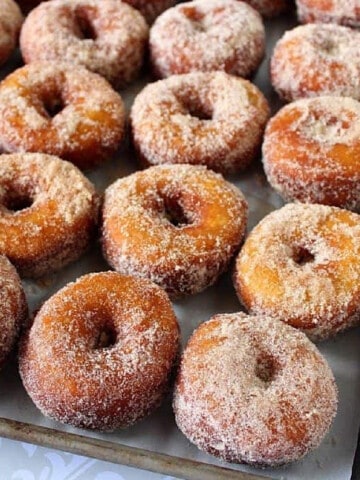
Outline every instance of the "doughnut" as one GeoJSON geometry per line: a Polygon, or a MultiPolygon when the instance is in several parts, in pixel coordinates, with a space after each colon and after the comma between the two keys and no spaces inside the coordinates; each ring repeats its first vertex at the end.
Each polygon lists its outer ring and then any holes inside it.
{"type": "Polygon", "coordinates": [[[82,67],[52,62],[37,62],[18,69],[9,75],[0,85],[0,148],[5,152],[40,152],[50,154],[72,162],[81,169],[91,168],[107,159],[115,153],[124,135],[125,115],[124,105],[120,97],[104,79],[82,67]]]}
{"type": "Polygon", "coordinates": [[[180,163],[203,164],[217,171],[225,173],[242,170],[256,157],[260,149],[265,125],[269,116],[269,107],[265,98],[257,88],[249,82],[222,72],[195,72],[190,74],[177,75],[148,85],[136,98],[131,111],[132,136],[135,148],[142,163],[146,165],[153,165],[165,163],[180,163]]]}
{"type": "Polygon", "coordinates": [[[273,17],[277,16],[283,12],[283,11],[287,10],[290,4],[289,0],[243,0],[256,10],[262,15],[266,17],[273,17]]]}
{"type": "Polygon", "coordinates": [[[79,427],[106,431],[129,426],[152,412],[160,404],[168,390],[172,372],[179,348],[179,327],[169,299],[163,290],[148,280],[122,275],[115,272],[103,272],[83,276],[74,283],[70,283],[45,302],[36,316],[30,330],[21,343],[19,358],[20,373],[25,389],[35,404],[44,415],[63,423],[79,427]]]}
{"type": "Polygon", "coordinates": [[[12,0],[0,0],[0,9],[1,13],[0,18],[0,65],[2,65],[9,57],[17,45],[18,36],[23,20],[21,12],[17,4],[12,0]]]}
{"type": "Polygon", "coordinates": [[[243,77],[251,77],[264,57],[265,39],[264,27],[260,15],[246,3],[235,0],[193,0],[176,6],[166,11],[157,18],[150,31],[150,52],[152,65],[155,75],[161,78],[176,74],[187,73],[195,71],[205,71],[222,70],[228,73],[243,77]]]}
{"type": "Polygon", "coordinates": [[[358,47],[360,40],[360,32],[347,27],[337,25],[315,24],[310,24],[297,27],[287,32],[276,44],[271,61],[271,81],[278,94],[286,101],[290,101],[305,97],[311,97],[323,95],[329,95],[350,96],[360,101],[360,86],[359,82],[360,70],[360,55],[358,47]]]}
{"type": "Polygon", "coordinates": [[[316,98],[299,100],[282,108],[269,122],[266,129],[263,146],[263,164],[269,182],[284,198],[303,202],[327,204],[356,211],[360,211],[360,170],[358,162],[360,151],[360,102],[350,98],[325,96],[316,98]]]}
{"type": "Polygon", "coordinates": [[[297,10],[299,21],[303,23],[335,23],[349,26],[357,28],[360,27],[360,4],[359,0],[296,0],[297,10]]]}
{"type": "Polygon", "coordinates": [[[140,12],[145,18],[149,24],[153,23],[156,17],[158,16],[167,9],[173,6],[176,2],[176,0],[122,0],[129,4],[134,8],[140,11],[140,12]]]}
{"type": "Polygon", "coordinates": [[[162,287],[174,297],[200,292],[215,282],[218,277],[226,268],[243,239],[247,217],[247,204],[240,190],[223,179],[223,177],[205,168],[188,165],[159,165],[118,180],[106,189],[104,197],[102,232],[102,242],[103,254],[110,265],[118,272],[148,278],[162,287]]]}
{"type": "Polygon", "coordinates": [[[252,314],[267,315],[285,322],[296,328],[300,329],[315,341],[330,337],[347,328],[360,322],[360,216],[352,212],[334,207],[315,204],[289,204],[269,214],[255,227],[247,239],[237,259],[234,277],[235,288],[242,303],[252,314]]]}
{"type": "Polygon", "coordinates": [[[248,316],[243,313],[217,315],[200,325],[189,340],[182,358],[176,383],[173,404],[177,425],[187,438],[199,448],[226,461],[265,467],[274,467],[298,460],[318,446],[329,429],[337,409],[337,390],[333,375],[325,359],[304,334],[283,323],[264,316],[248,316]]]}
{"type": "Polygon", "coordinates": [[[99,203],[99,199],[92,184],[71,164],[56,157],[43,154],[26,153],[0,155],[0,254],[6,255],[23,277],[38,277],[59,269],[78,258],[88,246],[95,233],[99,203]]]}
{"type": "Polygon", "coordinates": [[[116,88],[122,87],[136,77],[141,66],[148,37],[148,27],[145,20],[139,12],[125,3],[115,0],[53,0],[41,4],[32,10],[24,22],[20,37],[21,52],[25,63],[37,61],[48,61],[65,62],[82,66],[104,77],[116,88]]]}
{"type": "Polygon", "coordinates": [[[23,326],[27,316],[27,305],[25,295],[22,287],[21,282],[15,269],[5,256],[0,255],[0,367],[4,364],[17,339],[20,328],[23,326]]]}

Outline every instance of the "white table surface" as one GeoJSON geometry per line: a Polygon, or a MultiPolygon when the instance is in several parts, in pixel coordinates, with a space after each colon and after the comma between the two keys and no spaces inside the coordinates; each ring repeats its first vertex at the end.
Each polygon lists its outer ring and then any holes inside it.
{"type": "Polygon", "coordinates": [[[26,443],[0,438],[0,480],[176,480],[175,478],[158,474],[154,474],[150,472],[79,456],[26,443]]]}

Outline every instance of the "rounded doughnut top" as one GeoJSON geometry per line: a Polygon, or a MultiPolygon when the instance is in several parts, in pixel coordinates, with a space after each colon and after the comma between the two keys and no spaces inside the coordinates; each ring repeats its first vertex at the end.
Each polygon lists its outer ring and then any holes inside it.
{"type": "Polygon", "coordinates": [[[103,252],[107,260],[114,269],[123,273],[134,274],[149,278],[175,296],[196,293],[211,285],[224,270],[242,241],[246,225],[247,215],[247,204],[240,190],[224,180],[221,176],[205,168],[186,165],[163,165],[149,168],[117,181],[106,190],[103,211],[103,252]]]}
{"type": "Polygon", "coordinates": [[[157,407],[167,391],[170,374],[179,349],[179,328],[169,298],[160,288],[147,280],[119,275],[115,271],[84,275],[74,283],[70,283],[45,302],[36,316],[29,332],[22,342],[19,359],[20,372],[25,388],[34,402],[44,414],[61,422],[90,429],[109,430],[129,426],[149,413],[157,407]]]}
{"type": "Polygon", "coordinates": [[[280,14],[284,11],[287,10],[290,4],[289,0],[243,0],[256,10],[262,15],[266,17],[274,17],[280,14]]]}
{"type": "Polygon", "coordinates": [[[153,23],[157,16],[158,16],[167,9],[173,6],[176,2],[176,0],[123,0],[129,4],[133,7],[140,11],[140,12],[145,18],[149,24],[153,23]]]}
{"type": "Polygon", "coordinates": [[[353,27],[360,27],[360,0],[296,0],[297,10],[299,20],[304,23],[336,23],[353,27]]]}
{"type": "Polygon", "coordinates": [[[106,78],[114,87],[119,88],[132,80],[137,74],[143,62],[144,51],[148,37],[148,27],[145,20],[139,12],[123,2],[116,0],[103,0],[99,2],[95,0],[53,0],[48,2],[44,2],[30,12],[24,23],[20,37],[21,52],[26,63],[37,61],[57,61],[80,65],[106,78]]]}
{"type": "Polygon", "coordinates": [[[146,164],[179,163],[202,164],[221,172],[237,171],[245,168],[258,152],[266,122],[269,116],[269,107],[265,98],[257,88],[248,81],[234,77],[223,72],[197,72],[188,74],[178,75],[151,84],[144,88],[136,98],[131,111],[131,120],[133,140],[141,161],[146,164]]]}
{"type": "Polygon", "coordinates": [[[87,246],[94,233],[99,205],[99,199],[92,184],[71,164],[56,157],[40,154],[13,154],[0,156],[0,252],[9,258],[24,276],[39,276],[59,268],[80,256],[87,246]]]}
{"type": "Polygon", "coordinates": [[[193,333],[182,357],[174,395],[174,409],[177,424],[186,436],[202,450],[231,462],[252,464],[262,466],[276,466],[297,460],[319,445],[330,426],[337,409],[337,391],[332,372],[316,347],[300,332],[282,323],[267,317],[254,317],[239,313],[216,316],[204,323],[193,333]]]}
{"type": "Polygon", "coordinates": [[[55,155],[72,162],[80,168],[90,168],[105,160],[116,151],[124,135],[125,111],[121,98],[104,79],[82,67],[62,63],[48,62],[40,62],[31,64],[18,69],[3,80],[0,86],[0,145],[3,151],[12,152],[16,151],[39,152],[55,155]]]}
{"type": "Polygon", "coordinates": [[[266,174],[271,185],[285,198],[304,202],[328,204],[357,211],[360,207],[360,168],[358,160],[360,149],[360,102],[350,98],[324,96],[316,98],[299,100],[282,108],[269,122],[266,129],[263,146],[263,161],[266,174]]]}
{"type": "Polygon", "coordinates": [[[23,325],[27,316],[27,305],[25,296],[20,279],[15,269],[5,256],[0,255],[0,366],[2,366],[13,347],[20,329],[23,325]]]}
{"type": "Polygon", "coordinates": [[[4,63],[9,57],[16,46],[23,19],[21,12],[17,4],[12,0],[0,0],[0,9],[1,13],[0,22],[0,65],[4,63]]]}
{"type": "Polygon", "coordinates": [[[276,44],[271,61],[271,74],[272,84],[281,97],[288,101],[294,100],[299,98],[323,95],[330,95],[349,96],[360,100],[360,55],[358,47],[360,39],[360,32],[349,28],[336,25],[310,24],[297,27],[287,32],[276,44]]]}
{"type": "Polygon", "coordinates": [[[233,0],[196,0],[175,6],[162,14],[155,22],[150,32],[150,46],[151,60],[156,74],[160,77],[167,77],[173,74],[188,73],[194,71],[207,71],[222,70],[228,73],[244,77],[248,77],[257,69],[264,55],[264,28],[261,18],[258,13],[247,4],[233,0]]]}
{"type": "Polygon", "coordinates": [[[234,277],[235,287],[241,301],[251,313],[268,315],[302,330],[312,339],[319,340],[329,337],[359,322],[360,318],[360,236],[360,216],[351,212],[334,207],[311,204],[289,204],[284,207],[266,216],[253,230],[247,239],[237,259],[234,277]]]}

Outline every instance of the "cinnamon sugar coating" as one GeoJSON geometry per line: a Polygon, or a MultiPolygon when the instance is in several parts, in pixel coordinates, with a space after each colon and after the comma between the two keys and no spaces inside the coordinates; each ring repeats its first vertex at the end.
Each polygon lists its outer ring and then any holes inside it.
{"type": "Polygon", "coordinates": [[[243,0],[256,10],[262,15],[266,17],[273,17],[277,16],[283,12],[288,9],[291,3],[290,0],[243,0]]]}
{"type": "Polygon", "coordinates": [[[297,27],[285,33],[275,46],[271,61],[271,80],[275,89],[282,98],[288,101],[300,98],[327,95],[349,96],[360,100],[360,54],[358,46],[360,41],[360,32],[349,28],[337,25],[311,24],[297,27]]]}
{"type": "Polygon", "coordinates": [[[166,163],[185,163],[203,165],[223,173],[242,170],[255,158],[259,151],[266,122],[269,116],[269,107],[265,98],[257,88],[248,81],[229,75],[224,72],[197,72],[188,74],[178,75],[151,84],[144,88],[136,98],[131,111],[131,121],[133,141],[140,160],[146,165],[154,165],[166,163]]]}
{"type": "Polygon", "coordinates": [[[21,52],[26,63],[37,61],[48,61],[65,62],[82,66],[104,77],[116,88],[122,87],[131,81],[136,77],[141,66],[148,37],[148,27],[144,18],[138,11],[125,3],[117,0],[53,0],[48,2],[44,2],[30,12],[25,21],[21,31],[20,42],[21,52]]]}
{"type": "Polygon", "coordinates": [[[164,12],[155,22],[150,31],[150,51],[153,68],[156,74],[161,78],[176,74],[187,73],[195,71],[207,71],[222,70],[228,73],[248,78],[258,67],[264,55],[265,32],[261,17],[255,10],[245,3],[234,0],[196,0],[178,5],[164,12]]]}
{"type": "Polygon", "coordinates": [[[170,376],[179,349],[179,328],[170,302],[164,291],[148,280],[124,276],[114,272],[105,272],[86,275],[67,285],[45,302],[36,316],[33,325],[21,344],[19,359],[20,374],[27,392],[43,414],[61,422],[79,427],[100,430],[112,430],[129,426],[152,412],[161,402],[168,390],[170,376]]]}
{"type": "Polygon", "coordinates": [[[15,269],[5,256],[0,255],[0,367],[5,362],[8,355],[14,346],[16,340],[20,329],[23,326],[27,316],[27,305],[25,296],[20,279],[15,269]]]}
{"type": "Polygon", "coordinates": [[[31,63],[16,70],[3,80],[0,86],[0,148],[6,152],[41,152],[57,156],[70,161],[82,169],[91,168],[107,159],[115,153],[124,135],[125,125],[125,109],[121,98],[104,79],[82,67],[62,63],[48,62],[31,63]]]}
{"type": "Polygon", "coordinates": [[[303,23],[335,23],[357,28],[360,26],[360,4],[359,0],[296,0],[297,10],[299,21],[303,23]]]}
{"type": "Polygon", "coordinates": [[[356,211],[360,211],[360,168],[358,160],[360,153],[360,102],[348,97],[324,97],[299,100],[282,108],[269,122],[266,128],[263,146],[263,164],[269,182],[284,198],[304,202],[332,205],[356,211]]]}
{"type": "Polygon", "coordinates": [[[359,323],[360,313],[360,215],[339,208],[313,204],[289,204],[284,207],[266,216],[253,230],[247,239],[237,259],[234,280],[236,290],[241,301],[251,313],[270,316],[302,330],[313,340],[321,340],[359,323]]]}
{"type": "Polygon", "coordinates": [[[199,326],[190,339],[183,355],[176,384],[173,405],[177,424],[181,430],[198,448],[229,462],[246,463],[258,466],[277,466],[298,460],[319,445],[330,426],[337,409],[337,390],[332,373],[325,359],[304,334],[278,321],[264,316],[256,317],[248,316],[243,313],[217,315],[199,326]]]}
{"type": "Polygon", "coordinates": [[[140,12],[145,18],[149,24],[153,23],[157,16],[158,16],[167,9],[173,6],[176,2],[176,0],[123,0],[129,4],[133,7],[140,11],[140,12]]]}
{"type": "Polygon", "coordinates": [[[245,232],[247,216],[247,204],[239,189],[227,182],[219,175],[205,168],[186,165],[164,165],[149,168],[117,181],[108,188],[105,193],[103,212],[103,234],[102,243],[104,256],[112,267],[119,272],[146,277],[163,287],[173,296],[197,293],[213,284],[221,273],[226,269],[232,257],[241,243],[245,232]]]}
{"type": "Polygon", "coordinates": [[[6,255],[16,267],[22,276],[37,277],[58,269],[75,260],[84,252],[95,233],[99,204],[99,198],[92,184],[71,164],[56,157],[40,154],[24,154],[0,155],[0,253],[6,255]]]}
{"type": "Polygon", "coordinates": [[[9,57],[17,45],[18,37],[23,20],[21,12],[17,4],[12,0],[0,0],[0,65],[2,65],[9,57]]]}

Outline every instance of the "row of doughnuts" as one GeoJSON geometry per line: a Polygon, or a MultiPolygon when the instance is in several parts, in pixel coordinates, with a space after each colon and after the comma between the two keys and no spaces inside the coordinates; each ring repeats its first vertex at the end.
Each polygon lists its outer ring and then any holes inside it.
{"type": "MultiPolygon", "coordinates": [[[[164,165],[149,168],[118,180],[106,189],[101,216],[102,244],[104,256],[115,270],[124,274],[132,274],[152,280],[173,296],[198,293],[213,284],[222,272],[228,268],[230,260],[239,249],[244,238],[247,216],[247,204],[241,192],[221,176],[203,167],[187,165],[164,165]]],[[[251,312],[276,316],[301,329],[313,338],[323,339],[358,322],[360,288],[355,280],[360,272],[359,256],[360,246],[359,216],[346,210],[320,205],[289,205],[262,220],[247,239],[237,262],[234,280],[240,299],[251,312]],[[294,288],[290,279],[304,288],[303,294],[298,287],[298,303],[290,302],[294,288]],[[320,295],[315,285],[329,294],[320,295]]],[[[80,257],[94,237],[98,218],[99,198],[92,184],[72,165],[57,158],[39,154],[13,154],[1,156],[0,168],[1,178],[0,253],[6,255],[19,270],[22,276],[37,277],[58,269],[80,257]]]]}
{"type": "MultiPolygon", "coordinates": [[[[334,0],[331,2],[324,2],[320,0],[296,0],[299,22],[308,23],[318,22],[329,23],[337,23],[351,26],[358,27],[360,18],[359,9],[355,1],[345,3],[343,0],[334,0]]],[[[150,24],[152,23],[158,15],[175,4],[176,0],[127,0],[125,1],[141,12],[150,24]]],[[[244,0],[263,15],[268,17],[272,17],[278,15],[290,7],[290,0],[244,0]]],[[[24,12],[26,13],[38,5],[41,0],[18,0],[18,3],[24,12]]]]}
{"type": "MultiPolygon", "coordinates": [[[[161,13],[175,4],[177,0],[126,0],[126,2],[141,12],[149,23],[152,23],[161,13]]],[[[263,16],[272,17],[278,15],[289,8],[288,0],[244,0],[248,3],[255,9],[259,11],[263,16]]],[[[20,6],[25,14],[42,2],[39,0],[18,0],[17,2],[20,6]]]]}
{"type": "MultiPolygon", "coordinates": [[[[56,420],[79,427],[108,431],[131,425],[153,411],[164,398],[175,363],[179,346],[179,326],[166,293],[150,281],[109,272],[86,275],[66,286],[45,302],[21,340],[19,358],[20,373],[26,390],[43,413],[56,420]]],[[[185,352],[176,382],[174,397],[174,411],[179,428],[200,448],[225,460],[264,466],[275,466],[299,459],[319,444],[330,425],[336,411],[337,391],[332,373],[323,357],[303,333],[269,317],[253,317],[241,314],[219,315],[201,325],[194,333],[185,352]],[[301,367],[296,361],[301,357],[301,367]],[[250,436],[245,427],[251,428],[250,436]],[[226,415],[224,424],[224,402],[226,415]]],[[[15,329],[16,335],[26,314],[24,296],[17,274],[6,258],[0,256],[0,293],[2,302],[0,315],[6,318],[1,339],[1,354],[15,329]]]]}
{"type": "MultiPolygon", "coordinates": [[[[56,1],[44,2],[33,10],[26,19],[21,33],[20,42],[23,57],[26,62],[49,60],[65,61],[80,64],[104,76],[116,87],[120,87],[132,80],[142,64],[145,43],[148,36],[148,28],[142,16],[132,8],[115,0],[105,0],[99,9],[96,0],[56,1]],[[112,18],[110,25],[106,18],[112,18]]],[[[242,76],[249,76],[256,69],[264,54],[264,28],[254,9],[242,2],[213,1],[207,2],[196,1],[171,8],[160,16],[150,31],[150,52],[154,71],[161,77],[197,70],[205,71],[219,69],[242,76]],[[215,42],[217,47],[208,49],[208,45],[215,42]],[[236,48],[230,49],[232,43],[236,48]]],[[[0,26],[4,32],[5,41],[0,52],[0,58],[4,61],[14,47],[22,20],[20,10],[12,0],[3,0],[6,15],[1,19],[0,26]]],[[[146,2],[145,6],[139,2],[138,8],[148,8],[147,14],[157,14],[169,7],[173,2],[146,2]]],[[[305,6],[299,1],[300,19],[311,20],[313,16],[300,13],[305,6]]],[[[256,8],[267,10],[269,5],[250,2],[256,8]]],[[[339,23],[356,25],[356,20],[349,22],[339,20],[339,23]]],[[[333,5],[335,11],[342,7],[333,5]]],[[[340,11],[338,18],[343,18],[340,11]]]]}
{"type": "MultiPolygon", "coordinates": [[[[222,72],[199,72],[174,76],[148,85],[137,96],[131,110],[130,119],[132,139],[140,161],[146,166],[167,163],[184,163],[204,165],[222,173],[239,172],[248,166],[257,156],[263,139],[263,134],[269,115],[269,107],[262,93],[249,82],[222,72]]],[[[82,169],[93,167],[115,153],[124,137],[125,127],[125,113],[122,100],[104,79],[82,68],[50,62],[29,64],[13,72],[0,84],[0,144],[2,151],[14,151],[43,152],[69,160],[82,169]]],[[[263,145],[263,162],[268,179],[272,186],[287,199],[332,205],[358,211],[360,207],[359,170],[351,158],[355,158],[360,147],[359,132],[360,105],[356,99],[334,96],[298,100],[284,107],[271,119],[266,128],[263,145]]]]}

